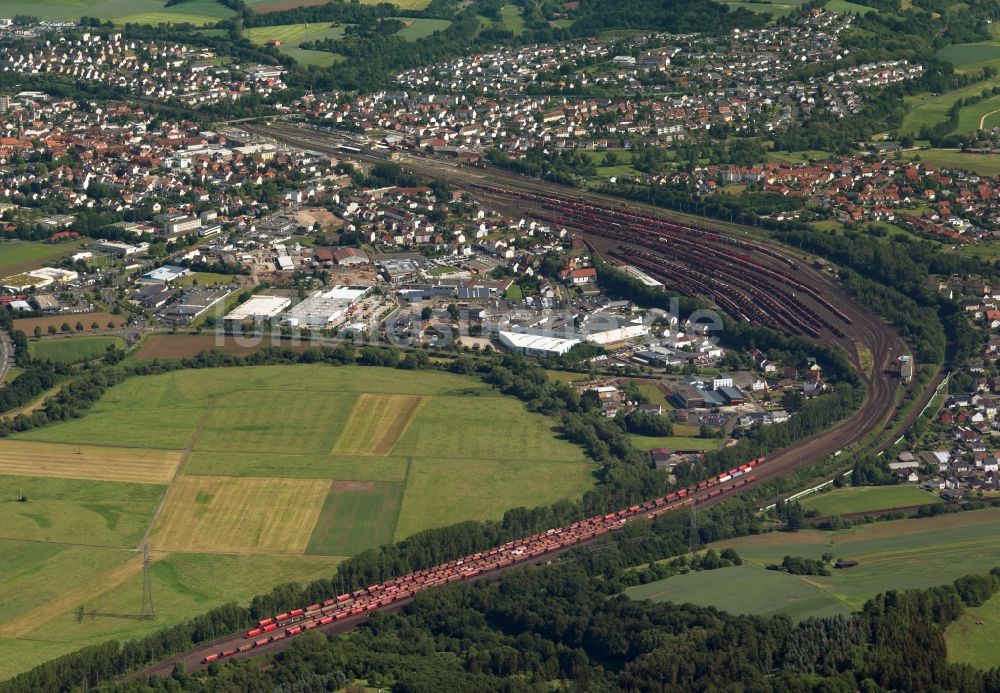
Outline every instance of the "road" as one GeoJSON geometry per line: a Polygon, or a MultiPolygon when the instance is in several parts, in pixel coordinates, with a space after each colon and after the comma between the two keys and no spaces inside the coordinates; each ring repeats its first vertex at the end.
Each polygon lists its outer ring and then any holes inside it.
{"type": "MultiPolygon", "coordinates": [[[[786,449],[770,455],[766,464],[756,470],[756,484],[790,474],[872,434],[877,438],[876,448],[887,447],[912,417],[893,426],[886,425],[895,409],[900,381],[889,372],[898,356],[906,352],[905,344],[885,322],[848,298],[830,276],[796,259],[797,278],[805,284],[815,287],[836,304],[850,322],[842,321],[842,336],[826,329],[815,342],[843,349],[866,384],[866,397],[860,408],[844,422],[786,449]],[[871,355],[871,370],[867,371],[859,344],[871,355]]],[[[516,187],[524,187],[554,195],[569,195],[596,204],[646,212],[670,220],[671,216],[659,209],[637,204],[626,204],[619,200],[587,192],[575,191],[499,171],[464,168],[448,162],[407,155],[400,163],[418,174],[443,179],[457,186],[466,186],[470,181],[516,187]]],[[[280,125],[275,127],[247,126],[251,131],[270,135],[288,144],[316,151],[341,154],[335,141],[314,131],[280,125]]],[[[165,660],[138,675],[168,675],[175,662],[181,661],[191,670],[203,667],[202,660],[206,654],[243,641],[239,633],[165,660]]],[[[788,249],[771,243],[770,248],[779,255],[758,254],[755,261],[766,267],[796,256],[788,249]]],[[[326,633],[339,633],[351,629],[365,617],[359,616],[320,627],[326,633]]],[[[916,395],[916,413],[932,395],[939,379],[935,379],[926,389],[916,395]]],[[[253,650],[254,654],[268,654],[288,646],[290,638],[253,650]]],[[[524,205],[516,200],[495,198],[490,201],[504,204],[510,209],[523,209],[524,205]]],[[[729,493],[711,498],[696,495],[700,505],[708,506],[726,497],[729,493]]],[[[385,610],[396,610],[403,605],[397,601],[385,610]]],[[[809,307],[818,311],[827,309],[815,303],[809,307]]],[[[483,578],[494,576],[500,571],[490,571],[483,578]]],[[[379,157],[367,157],[373,160],[385,160],[379,157]]]]}
{"type": "Polygon", "coordinates": [[[0,330],[0,348],[2,348],[2,356],[0,356],[0,384],[4,383],[9,369],[13,366],[14,350],[14,346],[8,333],[4,330],[0,330]]]}

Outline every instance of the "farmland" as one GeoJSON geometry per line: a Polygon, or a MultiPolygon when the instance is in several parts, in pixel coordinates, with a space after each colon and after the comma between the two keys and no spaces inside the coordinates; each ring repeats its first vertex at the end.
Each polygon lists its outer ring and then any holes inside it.
{"type": "Polygon", "coordinates": [[[201,285],[226,285],[232,283],[235,277],[232,275],[207,272],[195,272],[178,280],[176,284],[182,286],[188,286],[196,284],[201,285]]]}
{"type": "Polygon", "coordinates": [[[16,475],[154,484],[167,484],[180,462],[180,454],[172,451],[138,450],[127,448],[103,447],[5,440],[0,440],[0,475],[16,475]]]}
{"type": "Polygon", "coordinates": [[[340,558],[321,556],[216,555],[201,553],[166,553],[154,551],[151,578],[157,618],[154,622],[111,616],[89,616],[78,622],[75,611],[82,604],[90,614],[135,614],[141,601],[142,586],[137,554],[128,550],[62,546],[55,544],[0,540],[0,552],[5,558],[0,570],[0,675],[1,680],[53,657],[113,638],[121,640],[144,636],[204,611],[235,601],[245,603],[254,595],[290,579],[307,581],[332,574],[340,558]]]}
{"type": "Polygon", "coordinates": [[[142,635],[226,601],[245,599],[278,583],[329,574],[341,558],[431,527],[469,519],[498,519],[508,507],[537,505],[582,495],[593,483],[593,469],[578,448],[555,438],[552,422],[472,378],[444,373],[375,368],[300,365],[184,370],[126,380],[98,401],[85,417],[27,432],[0,444],[0,549],[13,556],[0,569],[0,595],[18,589],[17,603],[0,596],[0,676],[20,671],[43,659],[106,638],[142,635]],[[78,605],[103,614],[134,613],[141,594],[139,547],[147,533],[154,560],[152,572],[158,619],[155,624],[113,617],[72,618],[78,605]],[[24,582],[25,571],[38,573],[38,580],[24,582]],[[518,436],[498,435],[498,429],[519,431],[518,436]],[[66,575],[57,581],[58,565],[66,575]]]}
{"type": "MultiPolygon", "coordinates": [[[[257,13],[264,13],[281,10],[294,9],[292,8],[324,4],[330,0],[247,0],[246,4],[257,13]]],[[[427,7],[431,0],[398,0],[392,4],[406,10],[419,10],[427,7]]],[[[361,0],[361,4],[377,4],[378,0],[361,0]]]]}
{"type": "Polygon", "coordinates": [[[856,610],[870,597],[889,589],[924,588],[942,584],[970,573],[983,573],[1000,564],[1000,509],[990,509],[929,518],[879,523],[836,532],[802,531],[793,534],[773,533],[739,538],[711,544],[716,550],[733,547],[745,561],[744,566],[669,578],[631,589],[629,593],[639,598],[717,606],[736,613],[786,613],[797,619],[856,610]],[[859,566],[843,570],[833,570],[830,576],[795,576],[763,569],[767,563],[780,563],[785,554],[819,559],[827,551],[839,558],[859,561],[859,566]],[[740,591],[729,589],[734,584],[740,584],[740,591]]]}
{"type": "Polygon", "coordinates": [[[816,493],[802,499],[801,503],[805,509],[817,511],[821,515],[843,514],[938,503],[943,501],[936,495],[908,485],[898,485],[896,486],[862,487],[837,489],[824,493],[816,493]]]}
{"type": "Polygon", "coordinates": [[[120,337],[96,336],[77,336],[73,337],[58,337],[29,342],[29,353],[35,358],[46,359],[62,363],[70,363],[98,358],[106,353],[109,346],[119,349],[125,345],[125,340],[120,337]]]}
{"type": "Polygon", "coordinates": [[[209,24],[234,15],[232,11],[211,0],[193,0],[165,8],[165,0],[43,0],[39,2],[30,2],[26,0],[4,0],[3,9],[6,17],[19,14],[39,17],[44,20],[77,20],[84,15],[112,21],[119,24],[131,22],[152,24],[188,22],[197,25],[209,24]]]}
{"type": "Polygon", "coordinates": [[[58,260],[76,251],[78,247],[76,244],[54,245],[23,241],[2,241],[0,245],[0,278],[6,277],[32,270],[58,260]]]}
{"type": "Polygon", "coordinates": [[[159,485],[27,476],[1,476],[0,484],[0,538],[131,548],[139,541],[165,488],[159,485]],[[17,502],[18,492],[27,497],[28,502],[17,502]]]}

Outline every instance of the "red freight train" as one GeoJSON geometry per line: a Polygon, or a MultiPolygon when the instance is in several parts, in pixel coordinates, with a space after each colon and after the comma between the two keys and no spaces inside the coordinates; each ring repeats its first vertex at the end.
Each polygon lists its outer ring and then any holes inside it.
{"type": "Polygon", "coordinates": [[[202,661],[207,663],[271,643],[335,621],[363,614],[409,598],[422,589],[467,579],[573,547],[618,529],[635,519],[652,517],[696,502],[696,498],[708,499],[750,483],[754,480],[753,470],[766,461],[761,457],[701,483],[695,487],[678,491],[619,511],[585,519],[566,526],[548,530],[455,560],[424,569],[363,589],[258,621],[258,627],[248,630],[243,636],[249,641],[242,646],[207,655],[202,661]],[[738,478],[734,484],[723,485],[738,478]]]}

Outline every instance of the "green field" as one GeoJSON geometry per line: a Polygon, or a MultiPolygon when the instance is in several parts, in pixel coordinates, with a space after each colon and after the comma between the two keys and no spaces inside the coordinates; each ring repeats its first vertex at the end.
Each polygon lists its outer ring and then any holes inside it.
{"type": "Polygon", "coordinates": [[[137,614],[142,595],[140,554],[131,551],[60,546],[55,544],[0,540],[0,622],[0,680],[28,669],[45,660],[111,639],[123,640],[141,637],[229,602],[247,603],[252,596],[291,579],[303,582],[331,575],[341,559],[324,556],[244,556],[154,552],[150,574],[157,620],[141,622],[130,617],[137,614]],[[81,605],[88,615],[78,622],[77,611],[81,605]]]}
{"type": "MultiPolygon", "coordinates": [[[[998,80],[980,82],[958,89],[935,95],[928,93],[903,98],[909,109],[898,131],[903,134],[917,135],[923,125],[932,126],[947,120],[947,112],[957,100],[979,95],[985,90],[991,89],[998,80]]],[[[959,124],[954,132],[959,134],[973,132],[978,128],[980,118],[987,113],[1000,108],[998,97],[993,97],[974,105],[963,108],[959,114],[959,124]]],[[[991,120],[986,126],[996,123],[991,120]]]]}
{"type": "Polygon", "coordinates": [[[165,487],[157,485],[24,476],[0,476],[0,538],[124,548],[134,547],[140,540],[151,518],[156,504],[164,493],[165,487]],[[19,492],[28,498],[28,502],[17,502],[19,492]]]}
{"type": "Polygon", "coordinates": [[[953,44],[945,47],[936,54],[937,58],[952,63],[958,72],[978,72],[985,66],[997,64],[1000,60],[1000,41],[984,41],[975,43],[953,44]]]}
{"type": "Polygon", "coordinates": [[[322,23],[282,25],[267,27],[257,27],[246,30],[245,35],[252,42],[258,45],[264,45],[267,41],[275,39],[280,41],[279,51],[288,55],[303,64],[325,67],[344,59],[340,54],[324,51],[308,50],[299,48],[299,43],[330,38],[336,40],[344,36],[344,26],[335,27],[328,22],[322,23]]]}
{"type": "Polygon", "coordinates": [[[392,542],[403,491],[403,482],[334,482],[326,499],[308,544],[307,553],[327,555],[353,555],[373,546],[392,542]]]}
{"type": "MultiPolygon", "coordinates": [[[[258,12],[264,10],[268,10],[270,6],[281,5],[283,10],[291,7],[290,0],[246,0],[246,4],[252,9],[258,12]]],[[[396,0],[393,4],[403,9],[412,10],[420,10],[426,8],[431,0],[396,0]]],[[[300,5],[312,5],[323,4],[322,0],[301,0],[300,5]]],[[[360,4],[377,4],[382,0],[360,0],[360,4]]]]}
{"type": "Polygon", "coordinates": [[[584,461],[578,448],[556,438],[553,421],[527,412],[518,400],[496,395],[477,380],[444,373],[417,371],[400,378],[397,370],[354,367],[271,367],[183,371],[127,380],[103,397],[84,418],[26,432],[19,437],[28,440],[82,444],[102,442],[124,447],[190,450],[184,477],[311,479],[385,483],[409,479],[403,499],[398,539],[419,530],[464,519],[494,519],[514,505],[536,505],[582,494],[593,483],[590,464],[584,461]],[[406,395],[420,399],[407,420],[387,419],[374,433],[367,428],[375,399],[393,402],[406,395]],[[517,428],[518,436],[497,436],[498,421],[517,428]],[[366,439],[376,447],[344,448],[344,440],[366,439]],[[482,502],[487,488],[491,501],[482,502]],[[429,502],[421,489],[433,495],[429,502]]]}
{"type": "Polygon", "coordinates": [[[820,617],[848,613],[851,609],[837,599],[815,588],[796,577],[783,572],[769,571],[762,567],[748,564],[709,571],[694,572],[630,588],[625,593],[633,599],[649,599],[656,602],[692,603],[702,605],[710,605],[727,612],[767,616],[781,613],[793,618],[820,617]]]}
{"type": "Polygon", "coordinates": [[[281,582],[329,575],[341,558],[431,527],[472,519],[499,519],[509,507],[542,505],[581,495],[594,484],[593,467],[578,448],[555,437],[555,421],[527,411],[519,401],[500,395],[477,379],[441,372],[314,365],[183,370],[125,380],[102,397],[85,417],[27,432],[20,437],[41,443],[10,441],[0,451],[0,509],[0,665],[0,679],[55,655],[106,639],[142,635],[230,600],[244,600],[281,582]],[[141,593],[141,555],[136,551],[146,534],[154,556],[153,577],[158,620],[153,624],[124,617],[137,610],[141,593]],[[80,605],[100,614],[77,623],[73,614],[80,605]],[[95,453],[86,443],[103,440],[115,454],[95,453]],[[89,480],[88,474],[134,479],[143,483],[89,480]],[[22,469],[50,476],[12,476],[22,469]],[[518,436],[498,435],[498,429],[518,431],[518,436]]]}
{"type": "Polygon", "coordinates": [[[801,505],[808,510],[815,510],[823,516],[895,508],[909,507],[914,505],[940,503],[941,499],[936,495],[913,486],[905,485],[896,486],[862,487],[835,489],[825,493],[816,493],[801,499],[801,505]]]}
{"type": "Polygon", "coordinates": [[[193,0],[165,8],[165,0],[42,0],[38,3],[25,0],[5,0],[2,4],[2,16],[26,15],[38,17],[43,20],[77,20],[84,15],[112,21],[121,24],[130,22],[155,24],[188,22],[199,25],[210,24],[235,15],[232,11],[213,0],[193,0]]]}
{"type": "Polygon", "coordinates": [[[408,25],[395,34],[409,41],[414,41],[431,35],[436,31],[445,29],[451,24],[450,20],[443,19],[423,18],[396,18],[408,25]]]}
{"type": "Polygon", "coordinates": [[[919,156],[921,161],[940,168],[965,169],[976,173],[980,175],[993,176],[1000,174],[1000,157],[995,154],[977,153],[964,153],[959,150],[931,149],[925,149],[913,153],[908,158],[919,156]]]}
{"type": "Polygon", "coordinates": [[[967,607],[961,617],[947,628],[946,641],[948,652],[948,659],[955,662],[964,663],[986,670],[994,668],[998,665],[998,653],[997,644],[1000,639],[1000,595],[996,595],[979,607],[967,607]]]}
{"type": "Polygon", "coordinates": [[[516,34],[520,34],[524,32],[525,28],[525,22],[518,5],[513,3],[505,4],[501,9],[501,23],[504,28],[516,34]]]}
{"type": "Polygon", "coordinates": [[[767,14],[773,17],[785,16],[798,11],[803,2],[746,2],[734,1],[732,2],[723,2],[731,9],[743,9],[758,13],[767,14]]]}
{"type": "Polygon", "coordinates": [[[49,263],[55,262],[77,250],[78,244],[59,244],[53,245],[41,243],[21,241],[2,241],[0,245],[0,278],[11,276],[41,267],[49,263]]]}
{"type": "Polygon", "coordinates": [[[719,449],[723,441],[717,438],[704,438],[688,436],[670,436],[662,437],[628,434],[628,437],[635,446],[641,450],[647,450],[655,448],[666,448],[672,450],[702,450],[706,451],[719,449]]]}
{"type": "Polygon", "coordinates": [[[924,588],[944,584],[969,573],[984,573],[1000,564],[1000,509],[989,509],[930,518],[878,523],[836,532],[809,530],[792,534],[774,533],[739,538],[711,544],[715,550],[733,547],[746,562],[744,566],[669,578],[632,589],[629,593],[665,601],[717,606],[736,613],[787,613],[797,619],[856,610],[869,598],[885,590],[924,588]],[[832,571],[831,576],[793,576],[763,569],[768,563],[780,563],[785,554],[819,559],[827,551],[837,558],[859,561],[857,567],[832,571]]]}
{"type": "Polygon", "coordinates": [[[859,15],[863,15],[869,12],[874,12],[881,14],[879,11],[871,7],[860,4],[853,3],[846,0],[830,0],[823,6],[827,9],[839,13],[849,13],[859,15]]]}
{"type": "MultiPolygon", "coordinates": [[[[80,361],[97,359],[107,353],[107,346],[114,346],[117,350],[125,346],[125,339],[115,336],[76,336],[72,337],[56,337],[29,342],[29,352],[33,358],[46,359],[62,363],[72,363],[80,361]]],[[[72,316],[68,316],[68,321],[73,324],[72,316]]]]}

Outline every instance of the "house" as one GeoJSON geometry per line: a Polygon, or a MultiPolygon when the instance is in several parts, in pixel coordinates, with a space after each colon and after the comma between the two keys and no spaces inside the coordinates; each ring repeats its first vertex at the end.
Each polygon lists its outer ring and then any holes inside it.
{"type": "Polygon", "coordinates": [[[559,275],[562,280],[572,285],[591,284],[596,283],[597,279],[597,273],[596,269],[592,267],[587,268],[569,269],[562,270],[559,275]]]}

